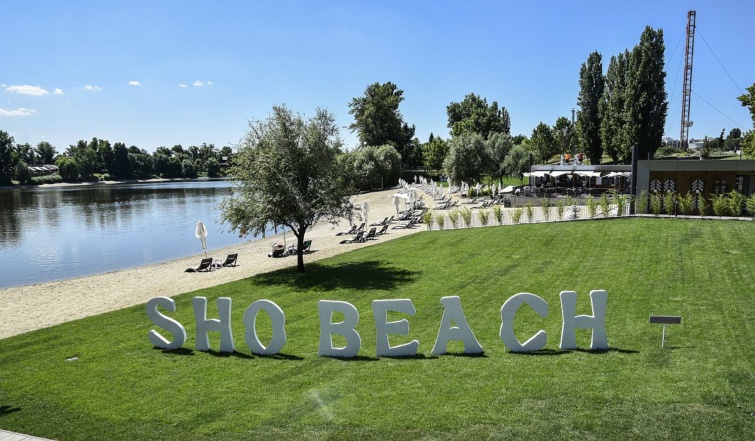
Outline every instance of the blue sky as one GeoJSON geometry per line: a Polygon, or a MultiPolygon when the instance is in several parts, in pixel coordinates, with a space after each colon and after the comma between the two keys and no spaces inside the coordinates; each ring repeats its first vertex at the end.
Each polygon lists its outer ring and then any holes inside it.
{"type": "Polygon", "coordinates": [[[430,133],[448,138],[446,105],[474,92],[509,109],[513,134],[529,134],[540,121],[553,125],[559,116],[570,117],[577,98],[579,68],[593,50],[601,52],[605,71],[611,56],[635,45],[646,25],[664,29],[669,107],[666,132],[672,138],[679,138],[684,45],[687,10],[697,10],[697,31],[694,58],[691,137],[715,136],[738,125],[744,131],[753,127],[748,112],[735,98],[755,82],[755,59],[753,55],[755,3],[751,0],[683,1],[366,1],[38,1],[4,1],[0,53],[0,127],[21,143],[51,142],[61,152],[80,139],[102,138],[154,151],[158,146],[214,144],[218,147],[236,144],[246,131],[249,120],[266,118],[276,103],[310,116],[318,106],[334,113],[347,148],[356,146],[356,136],[344,128],[353,122],[347,104],[371,83],[393,81],[405,94],[400,109],[406,122],[416,125],[416,135],[425,142],[430,133]]]}

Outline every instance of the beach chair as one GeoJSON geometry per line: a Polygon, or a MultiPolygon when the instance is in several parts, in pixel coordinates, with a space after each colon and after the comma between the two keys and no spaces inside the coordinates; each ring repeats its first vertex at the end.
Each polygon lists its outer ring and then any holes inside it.
{"type": "Polygon", "coordinates": [[[237,263],[237,260],[238,254],[236,253],[232,254],[229,254],[226,258],[221,264],[221,267],[235,267],[237,263]]]}
{"type": "Polygon", "coordinates": [[[213,258],[203,258],[198,267],[190,267],[185,270],[185,272],[200,272],[211,271],[211,269],[213,262],[213,258]]]}
{"type": "Polygon", "coordinates": [[[276,243],[273,246],[272,252],[268,254],[268,258],[269,257],[277,258],[285,256],[286,250],[285,245],[276,243]]]}
{"type": "MultiPolygon", "coordinates": [[[[310,248],[311,248],[312,240],[305,240],[303,243],[303,252],[307,252],[311,251],[310,248]]],[[[298,244],[296,244],[289,247],[288,252],[291,254],[297,254],[298,250],[298,244]]]]}
{"type": "Polygon", "coordinates": [[[364,238],[365,241],[371,239],[375,239],[376,237],[376,233],[377,229],[376,227],[372,227],[364,238]]]}
{"type": "Polygon", "coordinates": [[[346,239],[339,242],[339,244],[346,244],[363,242],[364,240],[364,232],[363,230],[358,232],[356,236],[352,239],[346,239]]]}
{"type": "Polygon", "coordinates": [[[374,227],[385,225],[388,221],[389,218],[387,217],[385,217],[383,221],[376,223],[371,224],[370,226],[376,226],[374,227]]]}
{"type": "Polygon", "coordinates": [[[390,225],[386,224],[375,234],[378,235],[386,234],[389,227],[389,226],[390,225]]]}

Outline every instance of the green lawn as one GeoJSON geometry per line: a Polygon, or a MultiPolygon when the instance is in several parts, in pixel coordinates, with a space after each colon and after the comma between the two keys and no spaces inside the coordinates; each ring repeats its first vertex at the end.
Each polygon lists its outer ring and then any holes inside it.
{"type": "MultiPolygon", "coordinates": [[[[185,325],[188,338],[182,350],[165,351],[151,347],[146,332],[154,328],[141,305],[0,341],[0,428],[63,440],[95,439],[122,440],[375,439],[752,439],[755,432],[755,298],[755,222],[660,219],[623,219],[425,232],[309,264],[307,274],[280,271],[175,298],[178,310],[170,315],[185,325]],[[561,351],[558,347],[561,323],[560,290],[578,291],[578,314],[590,314],[589,290],[605,289],[609,292],[607,320],[609,352],[561,351]],[[362,345],[359,356],[347,361],[317,356],[319,333],[317,300],[345,300],[358,307],[362,345]],[[408,359],[376,358],[372,299],[411,298],[417,311],[410,321],[410,337],[393,336],[392,345],[419,339],[419,356],[408,359]],[[253,357],[245,346],[242,313],[251,302],[265,298],[275,301],[285,312],[288,341],[279,356],[253,357]],[[197,294],[210,298],[209,317],[215,317],[214,298],[232,297],[236,354],[195,352],[192,298],[197,294]],[[549,333],[546,349],[536,354],[514,354],[506,351],[498,336],[501,304],[518,292],[533,292],[548,301],[551,314],[544,320],[526,306],[517,314],[516,331],[521,341],[543,328],[549,333]],[[464,356],[458,342],[448,346],[453,355],[430,355],[442,315],[441,296],[459,295],[468,321],[485,351],[484,356],[464,356]],[[660,349],[661,326],[648,324],[649,313],[683,316],[683,324],[668,326],[667,349],[660,349]]],[[[263,343],[270,337],[269,321],[263,312],[257,324],[263,343]]],[[[578,346],[589,348],[589,331],[578,331],[578,346]]],[[[219,337],[212,336],[212,348],[219,349],[219,337]]]]}

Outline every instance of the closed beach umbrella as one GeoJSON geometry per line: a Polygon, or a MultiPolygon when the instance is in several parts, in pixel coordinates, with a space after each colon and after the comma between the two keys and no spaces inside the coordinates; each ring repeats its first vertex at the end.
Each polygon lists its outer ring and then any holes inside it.
{"type": "Polygon", "coordinates": [[[368,202],[366,200],[363,204],[362,209],[364,217],[364,222],[366,223],[368,222],[369,206],[368,202]]]}
{"type": "Polygon", "coordinates": [[[398,196],[394,196],[393,199],[394,204],[396,209],[396,213],[398,216],[400,209],[400,201],[398,196]]]}
{"type": "Polygon", "coordinates": [[[195,235],[200,241],[206,257],[207,257],[206,248],[207,250],[206,242],[206,238],[208,234],[205,224],[201,221],[198,221],[195,230],[195,235]]]}

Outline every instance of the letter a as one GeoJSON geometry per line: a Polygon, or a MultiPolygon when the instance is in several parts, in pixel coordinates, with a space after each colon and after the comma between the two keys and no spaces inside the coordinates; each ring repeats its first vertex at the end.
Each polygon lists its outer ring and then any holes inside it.
{"type": "Polygon", "coordinates": [[[560,347],[563,350],[577,349],[576,340],[576,329],[592,329],[591,350],[608,350],[608,345],[606,331],[606,317],[607,299],[608,293],[604,290],[594,290],[590,292],[593,315],[589,316],[585,315],[575,316],[576,310],[576,303],[577,293],[573,291],[563,291],[560,293],[562,312],[562,331],[560,347]]]}
{"type": "Polygon", "coordinates": [[[441,298],[441,303],[445,307],[435,344],[431,352],[434,355],[441,355],[447,353],[447,345],[450,340],[461,340],[464,344],[464,354],[478,354],[483,352],[483,348],[476,339],[471,329],[468,324],[462,309],[459,296],[448,296],[441,298]],[[451,322],[455,322],[457,326],[451,327],[451,322]]]}

